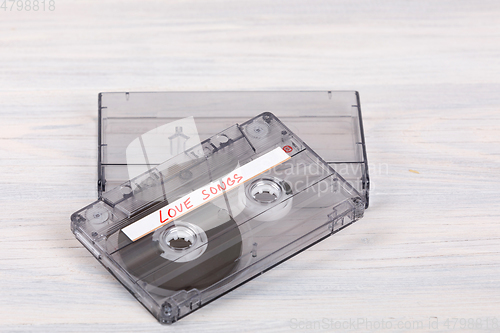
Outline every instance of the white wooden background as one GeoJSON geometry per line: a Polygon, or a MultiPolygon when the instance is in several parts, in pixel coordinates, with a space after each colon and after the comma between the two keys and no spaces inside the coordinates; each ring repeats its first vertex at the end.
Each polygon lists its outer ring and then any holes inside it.
{"type": "MultiPolygon", "coordinates": [[[[256,331],[321,331],[332,326],[313,326],[325,319],[341,323],[362,320],[397,323],[438,321],[440,331],[447,331],[446,318],[470,318],[489,325],[500,317],[500,1],[430,0],[252,1],[55,1],[55,12],[0,11],[0,329],[7,331],[66,332],[80,331],[215,332],[256,331]],[[361,221],[169,327],[162,326],[75,240],[69,228],[69,214],[96,199],[97,94],[101,91],[237,90],[285,90],[290,89],[360,90],[372,184],[371,206],[361,221]]],[[[346,331],[366,331],[368,326],[350,327],[346,331]]],[[[499,331],[475,328],[471,331],[499,331]]]]}

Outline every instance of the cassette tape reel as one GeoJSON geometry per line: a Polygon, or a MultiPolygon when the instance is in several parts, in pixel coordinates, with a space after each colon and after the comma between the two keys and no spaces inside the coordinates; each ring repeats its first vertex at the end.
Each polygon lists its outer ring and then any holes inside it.
{"type": "MultiPolygon", "coordinates": [[[[128,272],[135,277],[144,277],[143,281],[148,284],[150,289],[161,295],[168,295],[169,292],[187,289],[203,289],[217,282],[231,273],[235,267],[242,252],[242,236],[234,220],[213,204],[206,204],[193,215],[160,229],[142,238],[135,243],[121,251],[119,256],[128,272]]],[[[122,232],[119,236],[119,241],[123,241],[127,237],[122,232]]]]}
{"type": "Polygon", "coordinates": [[[318,241],[362,217],[365,204],[356,190],[343,179],[277,118],[272,113],[264,113],[240,125],[236,124],[211,138],[103,195],[102,199],[73,214],[72,227],[77,238],[163,323],[171,323],[318,241]]]}

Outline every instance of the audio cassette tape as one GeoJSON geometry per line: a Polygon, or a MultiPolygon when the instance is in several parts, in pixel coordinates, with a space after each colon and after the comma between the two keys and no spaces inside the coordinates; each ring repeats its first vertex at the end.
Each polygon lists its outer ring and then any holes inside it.
{"type": "Polygon", "coordinates": [[[102,194],[99,200],[71,215],[71,228],[76,237],[161,323],[170,324],[334,233],[362,217],[366,204],[365,197],[361,194],[272,113],[265,112],[241,124],[235,124],[215,135],[188,148],[158,165],[102,194]]]}

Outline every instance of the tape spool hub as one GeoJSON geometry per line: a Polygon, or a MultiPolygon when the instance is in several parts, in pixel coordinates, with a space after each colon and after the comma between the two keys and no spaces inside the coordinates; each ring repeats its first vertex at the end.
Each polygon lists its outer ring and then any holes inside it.
{"type": "Polygon", "coordinates": [[[153,241],[157,241],[160,248],[163,252],[161,255],[165,259],[178,262],[187,262],[192,261],[198,258],[206,251],[208,238],[203,229],[192,223],[181,221],[176,221],[175,224],[164,230],[159,230],[153,234],[153,241]]]}
{"type": "Polygon", "coordinates": [[[163,237],[163,241],[167,246],[176,251],[180,251],[189,249],[196,241],[196,234],[189,228],[181,226],[171,228],[164,233],[163,237]]]}
{"type": "Polygon", "coordinates": [[[259,203],[264,204],[269,204],[274,202],[278,200],[282,197],[284,191],[280,183],[274,179],[270,178],[262,178],[255,181],[250,185],[249,190],[248,189],[250,198],[259,203]]]}
{"type": "Polygon", "coordinates": [[[258,221],[276,221],[286,216],[292,208],[292,198],[287,196],[292,194],[290,185],[285,181],[275,177],[263,177],[253,181],[253,182],[246,187],[246,210],[248,215],[253,216],[257,212],[261,213],[252,218],[258,221]]]}

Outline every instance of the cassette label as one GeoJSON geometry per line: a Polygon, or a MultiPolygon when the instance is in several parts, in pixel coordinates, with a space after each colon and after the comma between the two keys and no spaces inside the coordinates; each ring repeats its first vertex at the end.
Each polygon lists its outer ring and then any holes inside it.
{"type": "Polygon", "coordinates": [[[186,195],[166,206],[156,211],[128,226],[121,230],[130,240],[135,241],[145,236],[166,224],[172,222],[176,219],[210,201],[250,180],[272,168],[290,159],[290,157],[282,148],[279,147],[238,168],[225,176],[202,187],[186,195]]]}

